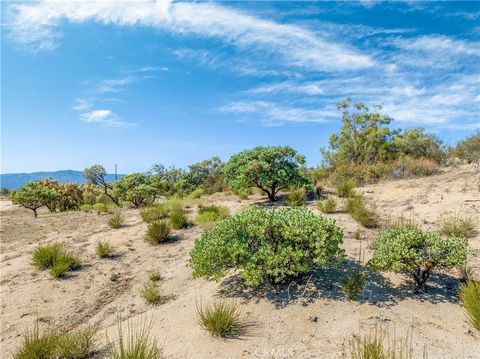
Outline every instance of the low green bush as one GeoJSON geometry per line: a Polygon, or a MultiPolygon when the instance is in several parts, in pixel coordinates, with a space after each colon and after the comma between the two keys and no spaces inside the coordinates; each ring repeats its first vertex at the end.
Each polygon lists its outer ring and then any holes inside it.
{"type": "Polygon", "coordinates": [[[104,213],[108,213],[109,209],[107,205],[103,203],[95,203],[92,207],[92,208],[97,214],[104,213]]]}
{"type": "Polygon", "coordinates": [[[287,204],[291,207],[297,207],[304,206],[306,203],[306,192],[305,188],[301,187],[300,188],[296,188],[292,189],[287,193],[285,197],[287,204]]]}
{"type": "Polygon", "coordinates": [[[228,217],[229,213],[228,207],[222,206],[210,205],[208,206],[199,206],[197,215],[195,219],[195,223],[196,223],[205,229],[211,229],[214,224],[228,217]]]}
{"type": "Polygon", "coordinates": [[[348,300],[355,300],[362,291],[365,285],[365,281],[366,277],[365,275],[365,271],[361,269],[355,269],[350,273],[343,276],[341,280],[342,291],[348,300]]]}
{"type": "Polygon", "coordinates": [[[198,188],[191,192],[188,197],[192,199],[197,199],[201,198],[204,193],[204,190],[202,188],[198,188]]]}
{"type": "Polygon", "coordinates": [[[168,206],[164,204],[160,204],[153,207],[144,208],[139,211],[140,216],[144,222],[149,223],[150,223],[164,219],[168,217],[169,210],[168,206]]]}
{"type": "Polygon", "coordinates": [[[218,223],[213,230],[203,233],[200,238],[195,241],[194,247],[190,253],[190,264],[194,269],[193,273],[194,277],[204,277],[218,279],[225,275],[230,269],[238,269],[247,284],[252,286],[266,282],[277,283],[309,271],[314,265],[322,267],[338,263],[344,259],[344,252],[340,247],[344,234],[334,221],[314,214],[305,208],[288,208],[276,209],[260,208],[253,206],[218,223]]]}
{"type": "Polygon", "coordinates": [[[241,201],[242,200],[246,200],[250,197],[249,196],[253,194],[252,188],[244,188],[237,190],[235,193],[241,201]]]}
{"type": "Polygon", "coordinates": [[[203,306],[201,303],[196,305],[197,318],[198,322],[202,328],[210,332],[212,335],[220,337],[227,337],[235,335],[238,331],[241,313],[236,302],[219,301],[209,305],[203,306]]]}
{"type": "Polygon", "coordinates": [[[79,209],[84,212],[88,213],[92,211],[93,210],[93,206],[89,204],[84,204],[80,206],[79,209]]]}
{"type": "Polygon", "coordinates": [[[113,249],[109,243],[109,242],[101,240],[99,242],[98,240],[96,247],[96,251],[97,255],[101,258],[106,258],[111,256],[113,252],[113,249]]]}
{"type": "Polygon", "coordinates": [[[108,219],[108,224],[110,228],[116,229],[121,228],[124,222],[124,218],[121,214],[121,213],[118,212],[108,219]]]}
{"type": "Polygon", "coordinates": [[[357,194],[356,196],[349,198],[346,205],[346,210],[352,217],[356,221],[364,226],[364,227],[369,228],[375,227],[376,223],[376,218],[374,212],[367,208],[366,201],[364,197],[357,194]]]}
{"type": "Polygon", "coordinates": [[[66,272],[80,268],[80,263],[79,259],[68,252],[64,248],[61,244],[56,243],[37,247],[33,254],[32,264],[36,267],[43,270],[49,269],[52,276],[56,278],[62,277],[66,272]]]}
{"type": "Polygon", "coordinates": [[[343,180],[342,180],[336,184],[336,192],[339,197],[344,198],[349,198],[355,195],[355,182],[353,179],[343,180]]]}
{"type": "Polygon", "coordinates": [[[336,200],[334,197],[330,196],[325,199],[321,200],[316,203],[318,203],[317,206],[320,211],[327,214],[332,213],[335,211],[337,204],[336,200]]]}
{"type": "Polygon", "coordinates": [[[149,224],[147,230],[145,238],[146,241],[151,244],[158,244],[165,241],[169,238],[170,232],[170,225],[165,221],[158,221],[149,224]]]}
{"type": "Polygon", "coordinates": [[[441,221],[440,228],[440,233],[446,236],[451,237],[459,237],[470,238],[474,237],[476,233],[475,229],[475,225],[473,219],[469,217],[460,217],[458,214],[453,216],[446,217],[441,221]]]}
{"type": "Polygon", "coordinates": [[[62,332],[50,329],[40,332],[38,322],[36,322],[34,328],[25,332],[21,346],[13,356],[16,359],[52,359],[56,358],[67,359],[81,359],[90,357],[94,354],[96,343],[96,331],[90,327],[69,332],[62,332]]]}
{"type": "Polygon", "coordinates": [[[460,299],[465,309],[468,320],[472,326],[478,330],[480,330],[480,283],[475,281],[468,281],[467,283],[460,286],[460,299]]]}
{"type": "Polygon", "coordinates": [[[443,239],[439,236],[433,233],[423,231],[417,228],[399,227],[382,231],[374,241],[372,246],[373,250],[373,256],[369,263],[373,268],[395,272],[402,272],[407,274],[414,280],[417,290],[421,290],[425,291],[425,285],[432,272],[436,270],[440,270],[451,269],[465,264],[469,252],[468,243],[465,238],[455,238],[443,239]]]}
{"type": "Polygon", "coordinates": [[[170,213],[169,218],[172,228],[177,229],[182,229],[187,228],[189,224],[188,219],[184,210],[182,209],[175,209],[170,213]]]}

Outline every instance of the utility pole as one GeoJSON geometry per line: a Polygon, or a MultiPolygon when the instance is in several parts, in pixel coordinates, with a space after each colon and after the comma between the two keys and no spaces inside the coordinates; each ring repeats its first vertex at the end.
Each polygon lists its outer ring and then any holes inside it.
{"type": "Polygon", "coordinates": [[[117,180],[117,164],[115,164],[115,183],[117,180]]]}

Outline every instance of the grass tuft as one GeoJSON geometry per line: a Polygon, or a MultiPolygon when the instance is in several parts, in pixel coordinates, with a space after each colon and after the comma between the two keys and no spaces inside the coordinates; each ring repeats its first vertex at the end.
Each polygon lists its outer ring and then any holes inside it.
{"type": "Polygon", "coordinates": [[[109,243],[110,242],[100,240],[99,242],[98,240],[96,247],[96,251],[97,255],[101,258],[106,258],[110,257],[113,253],[113,249],[109,243]]]}
{"type": "Polygon", "coordinates": [[[145,241],[153,245],[161,243],[165,241],[169,238],[170,232],[170,225],[165,221],[157,221],[159,222],[154,222],[148,225],[147,231],[145,237],[145,241]]]}
{"type": "Polygon", "coordinates": [[[154,270],[149,273],[149,280],[152,282],[158,282],[162,280],[163,279],[161,275],[158,271],[154,270]]]}
{"type": "Polygon", "coordinates": [[[364,226],[364,227],[369,228],[375,227],[376,223],[375,213],[367,208],[365,198],[362,196],[358,195],[348,199],[346,206],[346,210],[352,217],[356,221],[364,226]]]}
{"type": "Polygon", "coordinates": [[[80,263],[79,259],[68,252],[64,248],[61,244],[56,243],[37,247],[33,254],[32,264],[36,267],[43,270],[49,269],[52,276],[56,278],[62,277],[66,272],[80,268],[80,263]]]}
{"type": "Polygon", "coordinates": [[[140,216],[144,222],[149,223],[155,222],[165,218],[168,217],[169,210],[168,206],[164,204],[160,204],[153,207],[151,207],[145,208],[139,211],[140,216]]]}
{"type": "Polygon", "coordinates": [[[349,198],[354,196],[355,194],[355,181],[351,179],[347,180],[344,180],[339,182],[336,186],[336,192],[339,197],[344,198],[349,198]]]}
{"type": "Polygon", "coordinates": [[[183,229],[188,227],[189,223],[186,215],[184,210],[182,209],[175,209],[170,213],[169,218],[171,225],[174,229],[183,229]]]}
{"type": "Polygon", "coordinates": [[[196,304],[197,318],[198,322],[202,328],[210,332],[212,335],[223,338],[235,335],[238,331],[240,319],[240,311],[236,302],[219,301],[206,306],[201,304],[196,304]]]}
{"type": "Polygon", "coordinates": [[[366,276],[364,271],[360,269],[355,269],[349,274],[343,276],[341,280],[342,291],[348,300],[355,300],[359,295],[362,291],[365,285],[366,276]]]}
{"type": "Polygon", "coordinates": [[[330,196],[325,199],[318,202],[318,208],[322,213],[326,213],[327,214],[332,213],[335,211],[337,204],[336,200],[334,197],[330,196]]]}
{"type": "Polygon", "coordinates": [[[151,281],[151,282],[145,284],[143,288],[142,287],[141,295],[147,304],[157,304],[161,302],[162,298],[158,284],[155,282],[151,281]]]}
{"type": "Polygon", "coordinates": [[[440,233],[448,237],[454,237],[471,238],[475,236],[475,227],[473,219],[468,217],[463,218],[458,215],[453,215],[455,216],[446,217],[441,221],[440,228],[440,233]]]}
{"type": "Polygon", "coordinates": [[[203,228],[207,230],[212,228],[214,224],[228,217],[229,213],[228,207],[222,206],[211,205],[209,206],[199,206],[198,213],[196,217],[195,222],[203,228]]]}
{"type": "Polygon", "coordinates": [[[110,228],[116,229],[121,228],[124,223],[124,218],[121,214],[121,213],[118,212],[108,219],[108,224],[110,228]]]}
{"type": "Polygon", "coordinates": [[[460,286],[460,299],[465,309],[466,315],[471,325],[478,330],[480,330],[480,282],[472,281],[468,281],[467,283],[460,286]]]}
{"type": "Polygon", "coordinates": [[[306,203],[306,193],[305,188],[301,187],[297,188],[294,188],[289,191],[285,196],[286,201],[289,206],[292,207],[300,207],[305,205],[306,203]]]}

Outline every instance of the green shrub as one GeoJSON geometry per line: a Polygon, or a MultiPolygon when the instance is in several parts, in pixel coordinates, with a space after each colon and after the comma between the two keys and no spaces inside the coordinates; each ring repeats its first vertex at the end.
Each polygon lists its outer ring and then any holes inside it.
{"type": "Polygon", "coordinates": [[[467,317],[471,325],[478,330],[480,330],[480,283],[475,281],[468,281],[467,283],[460,286],[460,299],[465,309],[467,317]]]}
{"type": "Polygon", "coordinates": [[[362,196],[358,195],[348,199],[346,206],[346,211],[351,215],[353,219],[367,228],[371,228],[375,226],[376,222],[375,213],[367,208],[365,198],[362,196]]]}
{"type": "Polygon", "coordinates": [[[440,225],[440,232],[444,235],[450,237],[459,237],[470,238],[474,237],[476,232],[474,222],[472,218],[467,217],[463,218],[458,215],[457,215],[444,218],[443,219],[440,225]]]}
{"type": "Polygon", "coordinates": [[[142,289],[141,294],[142,298],[144,299],[146,303],[151,304],[158,304],[161,300],[162,296],[161,298],[159,287],[157,283],[155,282],[150,281],[149,283],[146,283],[142,289]]]}
{"type": "Polygon", "coordinates": [[[188,227],[189,223],[186,215],[184,210],[180,209],[175,209],[170,213],[169,218],[171,225],[174,229],[182,229],[188,227]]]}
{"type": "Polygon", "coordinates": [[[80,261],[74,256],[64,249],[64,247],[60,244],[56,243],[43,246],[40,246],[36,248],[33,254],[33,265],[38,268],[43,270],[50,269],[50,273],[53,277],[58,278],[62,276],[67,272],[76,269],[80,267],[80,261]]]}
{"type": "Polygon", "coordinates": [[[299,188],[295,188],[289,191],[285,196],[287,204],[291,207],[297,207],[304,206],[306,203],[306,193],[305,188],[301,187],[299,188]]]}
{"type": "Polygon", "coordinates": [[[113,249],[110,244],[106,241],[104,241],[100,240],[99,242],[98,240],[96,247],[96,251],[97,255],[101,258],[106,258],[111,256],[113,252],[113,249]]]}
{"type": "Polygon", "coordinates": [[[168,217],[169,210],[168,206],[164,204],[160,204],[153,207],[150,207],[142,209],[139,213],[143,221],[147,223],[151,223],[165,218],[168,217]]]}
{"type": "Polygon", "coordinates": [[[107,213],[109,210],[108,206],[106,204],[102,203],[95,203],[92,207],[93,210],[97,212],[97,214],[103,213],[107,213]]]}
{"type": "Polygon", "coordinates": [[[165,221],[157,221],[159,222],[154,222],[148,225],[147,232],[145,238],[146,241],[151,244],[158,244],[165,241],[169,238],[170,232],[170,225],[165,221]]]}
{"type": "Polygon", "coordinates": [[[339,182],[336,186],[336,192],[339,197],[344,198],[349,198],[355,195],[355,181],[351,179],[347,180],[343,180],[339,182]]]}
{"type": "Polygon", "coordinates": [[[318,201],[318,209],[322,212],[328,214],[328,213],[332,213],[335,211],[337,204],[336,199],[333,197],[330,196],[324,200],[318,201]]]}
{"type": "Polygon", "coordinates": [[[124,218],[121,214],[121,213],[118,212],[108,219],[108,224],[110,228],[116,229],[120,228],[123,224],[124,222],[124,218]]]}
{"type": "Polygon", "coordinates": [[[366,278],[364,270],[360,269],[355,269],[349,274],[343,276],[341,280],[342,291],[348,300],[355,300],[362,291],[365,285],[365,280],[366,278]]]}
{"type": "Polygon", "coordinates": [[[87,213],[91,212],[93,210],[93,206],[89,204],[83,204],[80,206],[80,210],[87,213]]]}
{"type": "Polygon", "coordinates": [[[480,133],[477,132],[477,134],[471,136],[459,142],[451,151],[450,156],[456,158],[466,161],[468,163],[476,162],[478,164],[480,160],[480,133]]]}
{"type": "Polygon", "coordinates": [[[194,247],[190,253],[190,265],[194,268],[193,277],[204,277],[218,279],[225,275],[230,269],[238,269],[248,285],[256,285],[267,281],[277,283],[309,271],[315,265],[322,267],[339,262],[344,259],[344,252],[339,246],[342,242],[343,234],[334,221],[323,217],[317,216],[305,208],[291,209],[287,208],[279,209],[258,208],[254,206],[246,209],[240,213],[226,219],[217,224],[213,230],[202,234],[200,238],[196,240],[194,247]]]}
{"type": "Polygon", "coordinates": [[[235,193],[239,198],[239,199],[243,200],[247,200],[249,196],[253,194],[252,188],[248,187],[249,188],[242,188],[236,191],[235,193]]]}
{"type": "Polygon", "coordinates": [[[108,356],[111,359],[162,359],[162,351],[155,340],[151,335],[151,324],[144,321],[133,324],[129,319],[127,323],[127,333],[124,335],[122,322],[120,316],[117,320],[118,336],[117,340],[109,343],[108,356]]]}
{"type": "Polygon", "coordinates": [[[198,188],[191,192],[188,197],[192,199],[199,199],[204,194],[204,190],[202,188],[198,188]]]}
{"type": "Polygon", "coordinates": [[[96,340],[95,341],[96,331],[90,327],[70,332],[61,332],[50,329],[48,329],[41,333],[39,329],[38,322],[36,322],[33,330],[27,330],[24,335],[22,343],[20,347],[14,355],[14,359],[48,359],[52,358],[73,359],[81,359],[91,357],[95,350],[96,340]]]}
{"type": "Polygon", "coordinates": [[[228,337],[234,335],[238,331],[241,314],[238,305],[234,302],[218,301],[210,305],[204,306],[201,303],[196,305],[197,318],[198,322],[202,328],[210,332],[212,335],[220,337],[228,337]]]}
{"type": "Polygon", "coordinates": [[[194,222],[201,226],[205,229],[211,229],[215,223],[224,219],[228,217],[229,213],[228,207],[222,206],[211,205],[207,206],[199,206],[198,213],[194,222]]]}
{"type": "Polygon", "coordinates": [[[438,163],[431,159],[421,158],[417,158],[405,157],[397,161],[394,166],[391,177],[396,178],[401,178],[422,177],[429,176],[440,173],[439,167],[438,163]]]}
{"type": "Polygon", "coordinates": [[[467,239],[461,238],[457,238],[443,239],[439,236],[429,232],[425,232],[417,228],[398,227],[396,228],[388,229],[380,233],[373,243],[373,256],[369,263],[373,267],[382,270],[397,272],[403,272],[409,275],[415,282],[417,289],[425,290],[425,284],[433,270],[440,269],[449,269],[466,264],[467,253],[469,252],[467,239]]]}

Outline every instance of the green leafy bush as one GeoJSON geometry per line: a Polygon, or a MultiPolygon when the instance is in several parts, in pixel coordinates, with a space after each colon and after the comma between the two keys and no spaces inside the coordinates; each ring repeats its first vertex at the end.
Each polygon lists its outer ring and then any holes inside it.
{"type": "Polygon", "coordinates": [[[373,243],[373,256],[369,263],[373,268],[395,272],[403,272],[409,275],[415,282],[417,289],[425,290],[425,285],[433,270],[441,269],[449,269],[465,264],[468,252],[469,252],[467,239],[461,238],[457,238],[443,239],[439,236],[433,233],[423,231],[417,228],[398,227],[396,228],[388,229],[380,233],[373,243]]]}
{"type": "Polygon", "coordinates": [[[480,283],[475,281],[468,281],[467,283],[460,286],[460,299],[465,309],[467,317],[472,326],[478,330],[480,330],[480,283]]]}
{"type": "Polygon", "coordinates": [[[148,323],[144,320],[133,324],[129,319],[127,322],[127,331],[126,335],[124,334],[122,322],[121,318],[119,316],[117,320],[118,336],[118,340],[109,343],[108,356],[111,359],[162,359],[162,351],[155,340],[151,335],[151,323],[148,323]]]}
{"type": "Polygon", "coordinates": [[[59,199],[60,194],[56,191],[47,186],[43,185],[39,180],[35,182],[31,182],[24,186],[18,189],[12,196],[12,201],[14,204],[18,204],[33,211],[34,217],[37,218],[37,210],[42,207],[59,199]]]}
{"type": "Polygon", "coordinates": [[[97,214],[104,213],[108,213],[109,209],[107,205],[103,203],[95,203],[92,207],[92,208],[97,214]]]}
{"type": "Polygon", "coordinates": [[[101,258],[106,258],[111,256],[113,252],[113,249],[109,243],[110,242],[100,240],[99,242],[98,240],[96,247],[96,251],[97,255],[101,258]]]}
{"type": "Polygon", "coordinates": [[[364,288],[365,284],[365,280],[366,278],[364,270],[360,269],[355,269],[350,273],[343,276],[341,280],[342,291],[346,297],[350,300],[355,300],[364,288]]]}
{"type": "Polygon", "coordinates": [[[450,155],[451,157],[458,158],[467,162],[467,163],[471,163],[475,162],[478,164],[480,160],[480,133],[477,132],[477,134],[471,136],[461,141],[451,150],[450,155]]]}
{"type": "Polygon", "coordinates": [[[212,335],[220,337],[228,337],[236,334],[239,327],[241,313],[238,306],[235,302],[217,301],[210,305],[204,306],[201,303],[196,305],[197,317],[198,322],[202,328],[210,332],[212,335]]]}
{"type": "Polygon", "coordinates": [[[81,359],[91,357],[95,350],[96,341],[95,337],[97,332],[94,329],[89,327],[70,332],[62,332],[50,329],[40,332],[38,322],[36,322],[34,328],[25,332],[21,346],[14,355],[14,359],[48,359],[52,358],[73,359],[81,359]]]}
{"type": "Polygon", "coordinates": [[[90,212],[93,210],[93,206],[89,204],[84,204],[80,206],[80,209],[81,211],[89,213],[90,212]]]}
{"type": "Polygon", "coordinates": [[[154,201],[157,193],[157,191],[151,177],[147,174],[141,173],[133,173],[122,177],[113,185],[113,192],[115,197],[123,201],[129,202],[136,208],[150,204],[154,201]]]}
{"type": "Polygon", "coordinates": [[[474,222],[472,218],[467,217],[463,218],[458,215],[446,217],[441,221],[440,228],[440,233],[446,236],[451,237],[459,237],[470,238],[474,237],[476,232],[474,222]]]}
{"type": "Polygon", "coordinates": [[[349,198],[354,196],[355,194],[355,184],[354,180],[350,179],[348,180],[343,180],[339,182],[336,186],[336,192],[339,197],[344,198],[349,198]]]}
{"type": "Polygon", "coordinates": [[[344,257],[344,251],[339,247],[342,242],[343,232],[338,228],[333,220],[318,216],[304,208],[292,209],[287,208],[279,209],[270,209],[254,207],[250,207],[239,213],[222,221],[211,231],[203,233],[200,238],[196,240],[194,247],[190,253],[190,265],[194,268],[193,277],[205,277],[219,279],[230,269],[239,269],[247,284],[256,285],[267,281],[277,283],[309,271],[315,265],[322,267],[340,262],[344,257]]]}
{"type": "Polygon", "coordinates": [[[197,199],[201,198],[205,191],[201,188],[198,188],[189,194],[189,198],[196,199],[197,199]]]}
{"type": "Polygon", "coordinates": [[[124,218],[121,214],[121,213],[118,212],[108,219],[108,224],[110,228],[116,229],[121,228],[124,222],[124,218]]]}
{"type": "Polygon", "coordinates": [[[290,190],[285,196],[287,204],[291,207],[298,207],[302,206],[306,204],[306,193],[305,188],[301,187],[299,188],[295,188],[290,190]]]}
{"type": "Polygon", "coordinates": [[[358,195],[348,199],[346,206],[346,211],[351,215],[353,219],[367,228],[373,228],[376,224],[376,218],[374,212],[367,208],[365,197],[358,195]]]}
{"type": "Polygon", "coordinates": [[[320,211],[327,214],[329,213],[333,213],[335,211],[337,204],[336,200],[334,197],[330,196],[325,199],[320,201],[318,201],[318,205],[317,205],[320,211]]]}
{"type": "Polygon", "coordinates": [[[208,206],[199,206],[197,215],[195,221],[200,226],[205,229],[211,229],[215,223],[224,219],[229,216],[229,211],[228,207],[222,206],[210,205],[208,206]]]}
{"type": "Polygon", "coordinates": [[[145,240],[149,243],[154,245],[166,241],[169,237],[171,229],[169,224],[165,221],[158,221],[152,223],[148,225],[147,231],[145,236],[145,240]]]}
{"type": "Polygon", "coordinates": [[[139,214],[143,221],[147,223],[151,223],[165,218],[168,217],[169,209],[167,205],[165,204],[161,204],[153,207],[151,207],[145,208],[140,210],[139,214]]]}
{"type": "Polygon", "coordinates": [[[174,229],[180,229],[187,228],[189,224],[188,219],[186,215],[184,210],[180,209],[175,209],[177,210],[174,210],[170,213],[169,218],[171,225],[174,229]]]}
{"type": "Polygon", "coordinates": [[[50,269],[50,273],[53,277],[58,278],[64,275],[66,272],[80,268],[80,261],[74,256],[64,249],[64,247],[60,244],[56,243],[37,247],[34,252],[32,264],[36,267],[43,270],[50,269]]]}

